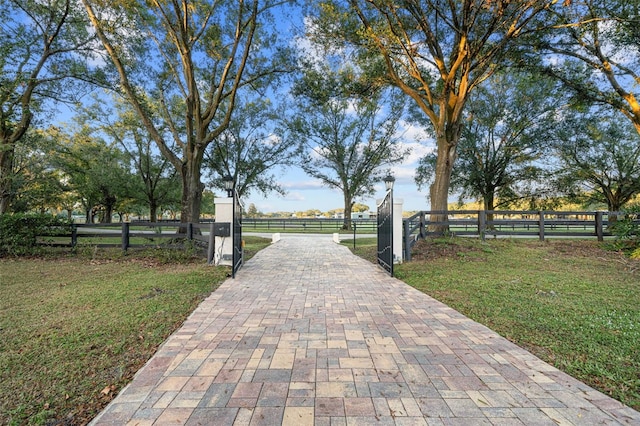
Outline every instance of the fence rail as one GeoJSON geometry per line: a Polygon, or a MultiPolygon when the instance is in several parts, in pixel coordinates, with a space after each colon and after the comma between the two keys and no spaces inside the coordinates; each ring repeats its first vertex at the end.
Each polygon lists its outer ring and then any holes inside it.
{"type": "Polygon", "coordinates": [[[108,224],[71,224],[70,231],[60,229],[60,233],[53,233],[38,238],[38,244],[53,247],[67,247],[74,248],[85,243],[93,247],[107,248],[112,247],[118,247],[125,251],[131,248],[150,247],[162,245],[169,247],[174,240],[178,246],[183,240],[198,242],[203,251],[207,251],[207,247],[212,243],[212,236],[219,232],[214,227],[214,223],[204,223],[146,222],[138,221],[136,222],[128,222],[108,224]]]}
{"type": "Polygon", "coordinates": [[[595,212],[573,211],[506,211],[464,210],[462,211],[421,211],[403,220],[403,229],[404,239],[403,256],[406,261],[411,260],[411,249],[417,241],[431,235],[442,235],[441,227],[446,227],[451,234],[462,236],[478,236],[483,239],[489,236],[513,236],[536,237],[542,240],[555,237],[594,237],[601,241],[607,236],[611,236],[609,225],[613,218],[623,215],[623,213],[599,211],[595,212]],[[447,218],[442,221],[431,221],[431,215],[439,215],[447,218]]]}
{"type": "MultiPolygon", "coordinates": [[[[212,226],[216,222],[186,223],[175,221],[161,221],[157,222],[139,221],[117,223],[72,224],[70,228],[60,229],[60,232],[39,237],[38,244],[54,247],[75,247],[86,243],[94,247],[106,248],[111,247],[119,247],[126,251],[130,248],[149,247],[162,244],[166,245],[174,241],[189,240],[208,244],[212,226]]],[[[341,219],[297,219],[293,218],[281,219],[253,219],[242,217],[242,232],[279,232],[283,231],[298,232],[332,232],[340,230],[345,222],[341,219]]],[[[377,223],[375,219],[361,219],[352,221],[352,225],[357,228],[358,232],[375,233],[377,229],[377,223]]]]}
{"type": "MultiPolygon", "coordinates": [[[[342,229],[344,223],[344,219],[305,218],[271,218],[267,219],[263,218],[251,218],[243,217],[243,228],[244,232],[258,232],[262,231],[271,232],[310,232],[337,231],[342,229]]],[[[358,219],[351,222],[357,225],[358,231],[371,231],[371,233],[375,233],[377,229],[377,221],[374,219],[358,219]]]]}

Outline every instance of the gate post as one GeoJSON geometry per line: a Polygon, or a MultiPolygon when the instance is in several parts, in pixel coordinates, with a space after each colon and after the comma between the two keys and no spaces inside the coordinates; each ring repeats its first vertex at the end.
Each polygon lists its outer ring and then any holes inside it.
{"type": "Polygon", "coordinates": [[[411,242],[410,227],[411,223],[407,220],[403,220],[403,240],[404,238],[403,245],[404,249],[403,253],[404,255],[402,260],[411,261],[411,242]]]}
{"type": "Polygon", "coordinates": [[[598,210],[595,214],[595,231],[597,238],[597,240],[601,242],[604,241],[603,217],[603,212],[598,210]]]}
{"type": "Polygon", "coordinates": [[[393,236],[392,240],[393,248],[393,259],[394,263],[402,263],[403,259],[402,246],[403,248],[403,199],[393,199],[393,236]]]}
{"type": "Polygon", "coordinates": [[[215,248],[215,225],[216,225],[215,221],[216,220],[212,221],[210,225],[208,242],[207,255],[207,262],[208,264],[212,264],[214,260],[215,248]]]}
{"type": "Polygon", "coordinates": [[[233,242],[232,238],[233,218],[233,198],[215,197],[215,211],[216,215],[215,220],[216,223],[226,223],[230,224],[230,235],[225,236],[221,235],[215,235],[214,243],[213,263],[216,265],[232,266],[233,254],[233,242]]]}
{"type": "Polygon", "coordinates": [[[482,241],[485,241],[486,235],[486,210],[479,210],[478,213],[478,232],[480,237],[482,241]]]}
{"type": "Polygon", "coordinates": [[[129,233],[130,226],[129,222],[122,222],[121,237],[121,247],[123,252],[126,252],[130,244],[129,233]]]}

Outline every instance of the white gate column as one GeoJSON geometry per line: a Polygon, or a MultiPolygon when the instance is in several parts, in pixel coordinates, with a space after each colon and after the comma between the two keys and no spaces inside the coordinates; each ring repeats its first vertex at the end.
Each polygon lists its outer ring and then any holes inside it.
{"type": "Polygon", "coordinates": [[[215,222],[228,223],[230,227],[230,235],[225,237],[215,236],[214,254],[214,264],[230,266],[232,265],[233,248],[233,198],[221,198],[215,197],[215,222]]]}

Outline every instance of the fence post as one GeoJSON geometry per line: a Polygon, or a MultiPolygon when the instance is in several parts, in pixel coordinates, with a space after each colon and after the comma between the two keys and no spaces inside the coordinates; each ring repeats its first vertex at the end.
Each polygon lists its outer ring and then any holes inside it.
{"type": "Polygon", "coordinates": [[[604,239],[603,218],[603,212],[598,210],[595,214],[595,230],[598,242],[602,242],[604,239]]]}
{"type": "Polygon", "coordinates": [[[215,233],[214,229],[215,225],[215,221],[213,221],[210,225],[207,253],[207,263],[212,265],[214,256],[215,248],[215,233]]]}
{"type": "Polygon", "coordinates": [[[427,235],[426,228],[426,215],[424,211],[420,211],[420,220],[419,224],[420,228],[420,238],[425,239],[426,239],[427,235]]]}
{"type": "Polygon", "coordinates": [[[77,246],[77,224],[73,223],[75,224],[72,224],[71,244],[71,247],[74,248],[77,246]]]}
{"type": "Polygon", "coordinates": [[[478,213],[478,229],[479,235],[482,241],[485,241],[486,225],[486,211],[484,210],[479,210],[478,213]]]}
{"type": "Polygon", "coordinates": [[[545,235],[544,231],[545,223],[544,211],[539,211],[539,225],[538,223],[539,229],[539,237],[540,241],[544,241],[545,235]]]}
{"type": "Polygon", "coordinates": [[[193,240],[193,223],[189,222],[187,225],[187,240],[189,240],[189,241],[193,240]]]}
{"type": "MultiPolygon", "coordinates": [[[[404,252],[404,258],[407,262],[412,260],[411,259],[411,250],[410,237],[411,237],[409,232],[410,226],[409,220],[405,219],[403,221],[403,230],[404,252]]],[[[422,229],[422,224],[421,227],[422,229]]]]}
{"type": "Polygon", "coordinates": [[[129,237],[129,222],[123,222],[122,225],[122,252],[126,252],[130,244],[129,237]]]}
{"type": "Polygon", "coordinates": [[[353,248],[354,252],[356,248],[356,230],[357,226],[355,221],[352,221],[353,235],[353,248]]]}

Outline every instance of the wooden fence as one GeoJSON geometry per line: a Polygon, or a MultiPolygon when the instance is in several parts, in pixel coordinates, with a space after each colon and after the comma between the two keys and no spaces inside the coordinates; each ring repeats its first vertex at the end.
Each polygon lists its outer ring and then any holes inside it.
{"type": "Polygon", "coordinates": [[[69,231],[62,231],[53,235],[49,235],[38,238],[38,244],[48,246],[73,248],[84,245],[103,248],[110,247],[117,247],[125,251],[131,248],[152,247],[156,246],[169,247],[184,247],[184,240],[193,242],[195,248],[207,253],[208,258],[213,256],[213,245],[214,235],[226,236],[229,224],[214,222],[197,224],[193,223],[165,222],[122,222],[124,223],[100,224],[72,224],[69,231]]]}
{"type": "Polygon", "coordinates": [[[466,210],[462,211],[421,211],[403,220],[403,229],[404,239],[403,256],[406,261],[411,260],[411,249],[417,240],[433,235],[442,235],[441,231],[432,231],[445,226],[451,234],[461,236],[478,236],[483,239],[490,236],[538,237],[541,241],[550,237],[595,237],[601,242],[606,236],[610,236],[609,225],[612,217],[616,217],[623,214],[618,212],[606,212],[600,211],[592,212],[538,211],[503,211],[466,210]],[[431,219],[432,215],[444,216],[446,220],[436,221],[431,219]]]}

